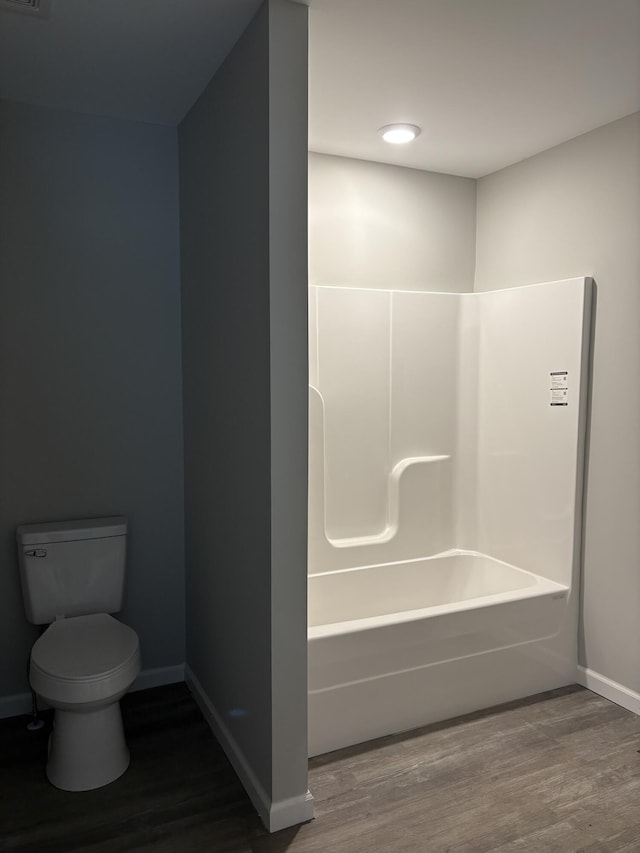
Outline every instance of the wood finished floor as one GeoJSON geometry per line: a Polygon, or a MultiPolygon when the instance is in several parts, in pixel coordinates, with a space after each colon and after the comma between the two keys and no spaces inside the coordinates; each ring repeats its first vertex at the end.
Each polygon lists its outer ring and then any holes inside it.
{"type": "Polygon", "coordinates": [[[129,771],[117,782],[97,791],[69,794],[50,787],[44,777],[47,732],[27,733],[24,717],[0,721],[0,850],[41,853],[152,851],[156,853],[389,853],[484,853],[556,853],[640,853],[640,718],[583,689],[570,688],[315,758],[310,763],[310,787],[315,796],[316,820],[303,826],[267,836],[229,765],[183,684],[133,694],[123,699],[123,713],[133,760],[129,771]]]}

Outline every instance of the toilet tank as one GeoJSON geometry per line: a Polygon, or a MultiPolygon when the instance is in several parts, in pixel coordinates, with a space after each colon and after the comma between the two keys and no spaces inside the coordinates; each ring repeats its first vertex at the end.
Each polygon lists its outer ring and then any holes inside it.
{"type": "Polygon", "coordinates": [[[16,529],[20,574],[26,616],[29,622],[40,625],[50,623],[58,617],[67,617],[100,613],[113,613],[121,610],[124,585],[127,521],[123,516],[62,522],[22,525],[16,529]]]}

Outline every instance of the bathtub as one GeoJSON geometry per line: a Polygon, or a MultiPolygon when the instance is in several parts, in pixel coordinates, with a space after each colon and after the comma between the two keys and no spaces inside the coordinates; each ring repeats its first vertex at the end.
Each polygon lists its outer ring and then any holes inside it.
{"type": "Polygon", "coordinates": [[[574,681],[575,641],[562,627],[574,623],[567,617],[571,596],[568,587],[477,552],[452,551],[433,557],[319,573],[309,576],[309,755],[315,755],[477,710],[574,681]]]}

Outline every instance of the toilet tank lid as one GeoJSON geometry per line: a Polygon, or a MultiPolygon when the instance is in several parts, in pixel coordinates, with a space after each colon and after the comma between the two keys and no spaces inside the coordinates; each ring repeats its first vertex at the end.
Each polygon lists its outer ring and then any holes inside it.
{"type": "Polygon", "coordinates": [[[127,521],[125,517],[116,516],[113,517],[20,525],[16,530],[16,537],[19,545],[30,545],[114,537],[127,535],[127,521]]]}

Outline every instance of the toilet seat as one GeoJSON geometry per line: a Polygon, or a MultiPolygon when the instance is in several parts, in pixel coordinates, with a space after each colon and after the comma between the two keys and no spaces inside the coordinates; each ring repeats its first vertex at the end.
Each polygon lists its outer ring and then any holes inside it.
{"type": "Polygon", "coordinates": [[[30,681],[34,691],[46,700],[79,704],[106,700],[129,687],[140,671],[140,654],[137,633],[105,612],[56,620],[34,644],[31,654],[30,681]]]}

